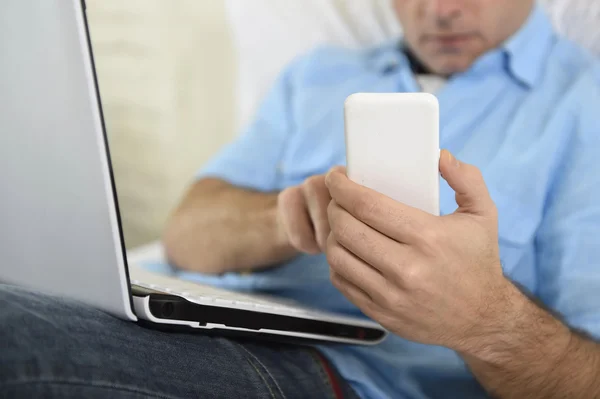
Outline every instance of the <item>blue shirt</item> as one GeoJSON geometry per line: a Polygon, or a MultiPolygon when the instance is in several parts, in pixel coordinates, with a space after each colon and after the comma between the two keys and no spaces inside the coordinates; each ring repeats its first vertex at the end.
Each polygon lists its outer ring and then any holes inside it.
{"type": "MultiPolygon", "coordinates": [[[[502,46],[481,56],[470,69],[451,78],[437,96],[440,103],[440,144],[465,161],[477,165],[482,171],[499,211],[499,241],[502,262],[506,275],[526,287],[552,308],[562,313],[570,324],[600,337],[600,167],[600,68],[591,56],[554,32],[546,15],[538,6],[522,28],[502,46]]],[[[343,105],[346,96],[356,92],[414,92],[420,89],[397,42],[378,48],[361,51],[332,48],[319,49],[293,62],[271,90],[252,124],[200,172],[200,176],[217,177],[237,185],[264,191],[280,190],[300,183],[309,176],[324,173],[333,166],[345,164],[343,105]]],[[[320,347],[362,398],[481,397],[484,393],[456,353],[445,348],[422,345],[393,336],[377,347],[320,347]]],[[[247,275],[233,273],[217,277],[174,271],[180,277],[233,289],[263,291],[296,299],[309,305],[354,315],[361,315],[329,282],[329,272],[324,255],[299,257],[280,267],[247,275]]],[[[441,214],[452,213],[456,208],[453,191],[441,180],[441,214]]]]}

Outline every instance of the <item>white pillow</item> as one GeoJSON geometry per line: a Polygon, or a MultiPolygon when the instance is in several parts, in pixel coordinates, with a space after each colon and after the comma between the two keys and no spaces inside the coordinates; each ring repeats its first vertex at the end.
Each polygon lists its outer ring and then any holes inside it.
{"type": "MultiPolygon", "coordinates": [[[[238,129],[249,121],[265,93],[284,66],[296,56],[306,52],[319,44],[335,44],[350,47],[368,46],[399,35],[401,31],[389,0],[227,0],[227,8],[238,56],[238,129]]],[[[596,53],[600,55],[600,0],[542,0],[559,31],[596,53]]]]}
{"type": "Polygon", "coordinates": [[[547,6],[555,24],[557,30],[589,50],[597,56],[600,56],[600,1],[596,0],[544,0],[547,6]]]}
{"type": "Polygon", "coordinates": [[[237,50],[239,67],[238,74],[238,127],[245,125],[253,115],[258,104],[274,80],[287,63],[297,56],[320,44],[333,44],[351,47],[359,47],[374,44],[399,34],[400,30],[392,10],[391,0],[227,0],[227,8],[237,50]]]}

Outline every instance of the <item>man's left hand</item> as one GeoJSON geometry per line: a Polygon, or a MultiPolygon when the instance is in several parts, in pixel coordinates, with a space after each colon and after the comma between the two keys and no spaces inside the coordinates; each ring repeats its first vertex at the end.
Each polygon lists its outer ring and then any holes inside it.
{"type": "Polygon", "coordinates": [[[440,172],[456,193],[458,208],[453,214],[439,217],[405,205],[351,181],[339,170],[330,172],[326,180],[332,199],[328,212],[331,229],[326,251],[331,270],[331,282],[367,315],[395,334],[416,342],[445,346],[455,350],[478,350],[472,345],[480,345],[482,336],[493,337],[509,328],[511,314],[518,302],[515,287],[504,277],[499,257],[497,211],[480,172],[476,167],[460,162],[447,151],[443,151],[440,158],[440,172]]]}

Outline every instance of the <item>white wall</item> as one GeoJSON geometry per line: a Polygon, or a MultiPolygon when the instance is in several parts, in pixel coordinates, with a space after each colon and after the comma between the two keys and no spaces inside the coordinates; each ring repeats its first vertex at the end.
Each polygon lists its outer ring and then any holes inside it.
{"type": "Polygon", "coordinates": [[[108,133],[126,241],[128,248],[148,242],[158,237],[170,210],[177,202],[193,174],[219,147],[232,138],[235,124],[233,93],[236,75],[231,35],[226,24],[224,0],[87,0],[89,21],[108,133]]]}

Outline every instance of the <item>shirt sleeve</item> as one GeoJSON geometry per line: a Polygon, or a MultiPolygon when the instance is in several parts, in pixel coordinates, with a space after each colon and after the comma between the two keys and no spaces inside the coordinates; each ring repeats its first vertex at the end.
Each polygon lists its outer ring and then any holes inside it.
{"type": "Polygon", "coordinates": [[[274,191],[277,187],[278,167],[284,151],[286,143],[293,130],[291,105],[292,99],[292,83],[295,65],[291,64],[279,77],[259,108],[255,118],[245,130],[234,141],[227,145],[197,173],[196,178],[204,178],[208,177],[222,179],[233,185],[263,191],[274,191]]]}
{"type": "Polygon", "coordinates": [[[580,102],[577,126],[566,148],[565,156],[559,165],[553,186],[548,197],[543,221],[539,229],[536,241],[539,279],[538,292],[541,300],[551,308],[559,312],[570,326],[584,331],[600,339],[600,168],[599,164],[600,152],[600,125],[596,108],[600,102],[600,83],[597,90],[580,102]]]}

